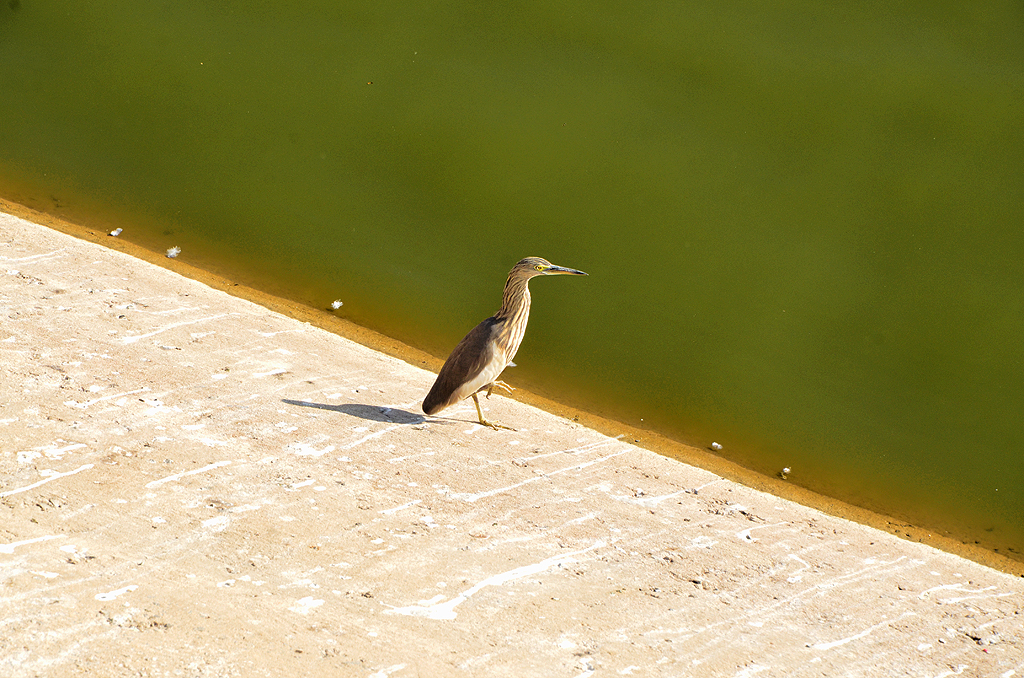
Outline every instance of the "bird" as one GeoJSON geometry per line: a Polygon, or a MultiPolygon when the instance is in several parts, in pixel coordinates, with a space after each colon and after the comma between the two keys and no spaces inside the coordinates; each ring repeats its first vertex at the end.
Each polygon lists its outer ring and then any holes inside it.
{"type": "Polygon", "coordinates": [[[510,392],[515,389],[497,379],[503,370],[511,364],[524,336],[528,320],[531,300],[528,282],[532,277],[548,275],[588,275],[582,271],[554,265],[540,257],[527,257],[519,261],[511,270],[504,288],[502,303],[498,312],[481,322],[463,338],[448,357],[422,404],[423,410],[427,415],[433,415],[471,395],[475,403],[480,424],[495,429],[514,430],[509,427],[487,421],[483,416],[477,394],[485,390],[488,398],[495,387],[510,392]]]}

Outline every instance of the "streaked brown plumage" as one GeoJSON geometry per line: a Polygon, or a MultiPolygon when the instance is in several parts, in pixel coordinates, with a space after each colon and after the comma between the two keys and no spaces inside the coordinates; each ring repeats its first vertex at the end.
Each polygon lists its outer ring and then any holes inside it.
{"type": "Polygon", "coordinates": [[[512,390],[505,383],[496,380],[502,371],[511,363],[523,338],[528,320],[531,299],[528,284],[532,277],[543,275],[587,275],[581,271],[553,265],[541,258],[529,257],[521,260],[510,271],[504,290],[501,308],[495,315],[484,320],[465,336],[452,352],[441,369],[435,382],[423,402],[423,409],[426,414],[433,415],[467,397],[473,397],[481,424],[497,429],[506,427],[486,421],[482,414],[477,394],[482,391],[489,393],[496,387],[512,390]]]}

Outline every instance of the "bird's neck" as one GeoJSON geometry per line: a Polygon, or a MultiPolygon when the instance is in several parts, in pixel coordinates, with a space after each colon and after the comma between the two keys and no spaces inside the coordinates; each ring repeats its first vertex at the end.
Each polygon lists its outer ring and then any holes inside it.
{"type": "Polygon", "coordinates": [[[528,284],[528,279],[510,277],[505,286],[501,308],[495,315],[496,320],[503,321],[528,317],[531,300],[528,284]]]}

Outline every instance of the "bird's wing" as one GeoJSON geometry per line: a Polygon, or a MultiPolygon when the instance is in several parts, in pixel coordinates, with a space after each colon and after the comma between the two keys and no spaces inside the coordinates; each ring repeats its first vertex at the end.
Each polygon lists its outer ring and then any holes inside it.
{"type": "Polygon", "coordinates": [[[424,412],[432,415],[469,396],[495,380],[507,364],[505,358],[496,351],[492,339],[496,331],[499,321],[492,317],[483,321],[467,334],[455,348],[441,369],[433,386],[422,403],[424,412]]]}

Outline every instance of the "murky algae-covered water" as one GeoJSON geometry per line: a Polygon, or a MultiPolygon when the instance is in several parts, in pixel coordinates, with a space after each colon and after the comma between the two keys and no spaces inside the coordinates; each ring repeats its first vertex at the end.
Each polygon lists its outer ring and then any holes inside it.
{"type": "Polygon", "coordinates": [[[536,280],[532,324],[508,381],[565,402],[702,445],[722,443],[721,454],[766,474],[790,467],[789,481],[1024,559],[1024,172],[1024,5],[1006,1],[979,7],[950,2],[836,3],[524,3],[489,6],[458,3],[144,3],[104,0],[84,4],[15,0],[0,4],[0,194],[89,226],[125,228],[121,237],[157,250],[180,245],[183,259],[245,283],[320,308],[340,297],[345,316],[442,356],[479,320],[497,309],[506,272],[521,256],[536,255],[590,272],[589,278],[536,280]]]}

